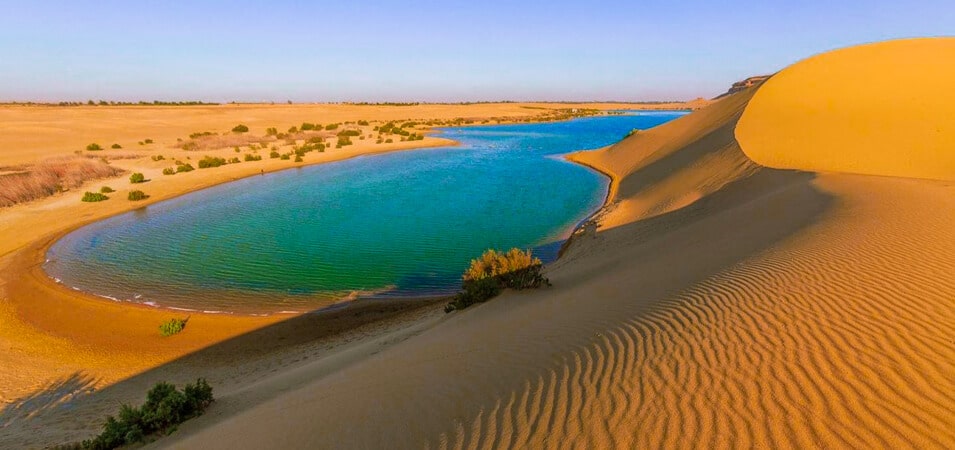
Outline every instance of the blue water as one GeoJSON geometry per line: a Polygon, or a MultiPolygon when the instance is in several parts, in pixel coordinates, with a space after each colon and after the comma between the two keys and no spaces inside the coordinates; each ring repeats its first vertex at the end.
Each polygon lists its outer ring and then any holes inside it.
{"type": "Polygon", "coordinates": [[[612,145],[633,128],[645,129],[676,118],[682,113],[668,112],[578,119],[560,123],[452,128],[443,130],[443,136],[458,141],[460,146],[392,153],[294,169],[239,180],[172,199],[86,226],[64,237],[50,248],[45,270],[68,286],[104,297],[192,310],[255,313],[313,310],[346,295],[412,295],[453,292],[459,285],[460,274],[472,259],[488,248],[532,248],[545,262],[555,259],[557,248],[574,226],[601,205],[609,182],[602,175],[562,159],[563,153],[612,145]]]}

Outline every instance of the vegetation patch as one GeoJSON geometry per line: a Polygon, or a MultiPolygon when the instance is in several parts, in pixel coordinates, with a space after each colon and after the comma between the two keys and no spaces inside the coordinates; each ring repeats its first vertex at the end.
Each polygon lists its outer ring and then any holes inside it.
{"type": "Polygon", "coordinates": [[[86,150],[89,151],[100,151],[104,149],[99,145],[100,144],[95,143],[91,143],[86,146],[86,150]]]}
{"type": "Polygon", "coordinates": [[[471,261],[469,268],[464,272],[462,285],[463,291],[456,295],[452,301],[445,306],[445,312],[464,309],[473,304],[483,302],[499,294],[505,288],[517,289],[536,288],[550,285],[549,280],[542,275],[543,266],[540,260],[532,255],[530,250],[525,251],[515,248],[505,252],[501,252],[491,249],[487,250],[480,258],[471,261]]]}
{"type": "Polygon", "coordinates": [[[185,172],[189,172],[195,170],[195,169],[191,164],[185,163],[187,164],[182,164],[177,166],[176,171],[176,173],[185,172]]]}
{"type": "Polygon", "coordinates": [[[227,163],[225,159],[220,157],[206,156],[198,162],[198,167],[201,169],[218,167],[226,164],[227,163]]]}
{"type": "Polygon", "coordinates": [[[112,150],[113,149],[122,149],[122,146],[120,144],[116,143],[115,143],[111,145],[112,150]]]}
{"type": "Polygon", "coordinates": [[[173,318],[161,324],[159,327],[162,336],[166,337],[174,335],[180,333],[185,327],[188,321],[188,318],[185,319],[173,318]]]}
{"type": "Polygon", "coordinates": [[[107,186],[102,186],[100,190],[101,193],[109,193],[116,192],[111,187],[107,186]]]}
{"type": "Polygon", "coordinates": [[[139,190],[134,190],[128,193],[128,200],[133,201],[138,201],[147,199],[150,196],[139,190]]]}
{"type": "Polygon", "coordinates": [[[55,447],[59,449],[107,450],[146,442],[148,437],[168,434],[175,430],[177,425],[202,414],[214,400],[212,387],[202,378],[198,378],[194,384],[186,384],[182,391],[178,390],[175,385],[164,382],[157,383],[147,394],[146,402],[139,408],[124,404],[120,406],[118,417],[108,416],[103,426],[103,431],[95,438],[77,443],[55,447]]]}
{"type": "Polygon", "coordinates": [[[0,208],[41,198],[70,189],[79,187],[89,180],[105,178],[119,174],[123,172],[98,158],[94,159],[76,156],[67,156],[48,159],[34,165],[21,168],[15,173],[0,175],[0,208]]]}
{"type": "Polygon", "coordinates": [[[137,172],[132,174],[129,179],[131,183],[136,184],[140,183],[144,183],[146,180],[144,176],[144,174],[140,173],[137,172]]]}
{"type": "Polygon", "coordinates": [[[102,193],[86,191],[80,201],[87,202],[97,202],[104,201],[109,199],[109,197],[102,193]]]}
{"type": "Polygon", "coordinates": [[[173,175],[176,173],[176,169],[170,167],[168,168],[164,168],[162,172],[163,175],[173,175]]]}
{"type": "Polygon", "coordinates": [[[232,132],[237,133],[244,133],[249,131],[249,130],[248,126],[241,124],[238,125],[232,128],[232,132]]]}

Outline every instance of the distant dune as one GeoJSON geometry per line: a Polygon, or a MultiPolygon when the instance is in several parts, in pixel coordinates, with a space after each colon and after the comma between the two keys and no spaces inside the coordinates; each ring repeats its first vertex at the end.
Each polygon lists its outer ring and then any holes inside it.
{"type": "Polygon", "coordinates": [[[615,181],[610,203],[597,217],[600,227],[596,236],[579,236],[549,272],[554,288],[533,292],[509,293],[484,305],[448,317],[445,321],[372,357],[328,374],[328,360],[313,365],[314,381],[292,392],[282,392],[280,379],[257,386],[271,398],[259,404],[198,419],[165,444],[195,448],[269,447],[423,448],[716,448],[954,448],[955,434],[955,185],[923,178],[952,179],[951,146],[946,153],[937,143],[951,142],[954,102],[937,100],[952,93],[936,83],[955,79],[954,39],[926,39],[875,44],[818,56],[782,71],[764,85],[727,96],[707,108],[654,129],[638,133],[607,149],[575,155],[574,159],[611,174],[615,181]],[[888,88],[883,70],[907,67],[915,73],[892,69],[909,84],[888,88]]]}

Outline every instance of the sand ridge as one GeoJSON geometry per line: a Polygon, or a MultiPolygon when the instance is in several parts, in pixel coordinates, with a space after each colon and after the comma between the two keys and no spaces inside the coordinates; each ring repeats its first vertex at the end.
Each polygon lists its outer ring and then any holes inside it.
{"type": "MultiPolygon", "coordinates": [[[[407,448],[729,448],[955,448],[955,278],[955,184],[907,177],[902,164],[898,176],[873,176],[813,171],[795,164],[785,169],[765,168],[746,156],[773,152],[738,139],[738,125],[760,93],[757,88],[731,95],[698,112],[631,137],[614,147],[575,157],[614,176],[616,186],[610,203],[599,217],[598,235],[578,237],[547,273],[555,287],[542,291],[512,293],[450,317],[432,328],[370,358],[249,409],[230,411],[185,425],[179,435],[156,444],[176,448],[288,447],[407,448]]],[[[911,46],[935,45],[929,41],[909,41],[911,46]]]]}

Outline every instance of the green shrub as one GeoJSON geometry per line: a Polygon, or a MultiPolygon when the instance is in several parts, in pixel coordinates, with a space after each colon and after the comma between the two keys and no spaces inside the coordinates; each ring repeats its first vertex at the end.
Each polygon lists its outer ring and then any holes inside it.
{"type": "Polygon", "coordinates": [[[86,146],[86,150],[89,151],[99,151],[104,149],[99,145],[100,144],[95,143],[91,143],[86,146]]]}
{"type": "Polygon", "coordinates": [[[272,159],[279,158],[280,156],[279,152],[273,150],[273,151],[270,152],[269,157],[272,159]]]}
{"type": "Polygon", "coordinates": [[[288,160],[290,159],[290,155],[288,154],[282,154],[280,158],[282,160],[288,160]]]}
{"type": "Polygon", "coordinates": [[[359,125],[364,126],[368,126],[369,124],[369,122],[365,120],[360,120],[356,123],[359,125]]]}
{"type": "Polygon", "coordinates": [[[240,124],[232,128],[232,132],[239,133],[244,133],[249,131],[249,129],[246,125],[240,124]]]}
{"type": "Polygon", "coordinates": [[[111,145],[112,150],[113,149],[120,149],[123,147],[120,144],[116,143],[115,143],[111,145]]]}
{"type": "Polygon", "coordinates": [[[140,173],[137,172],[132,174],[129,179],[131,183],[135,184],[140,183],[142,183],[146,181],[144,174],[140,173]]]}
{"type": "Polygon", "coordinates": [[[336,134],[340,137],[356,136],[360,136],[361,132],[358,130],[343,130],[336,134]]]}
{"type": "Polygon", "coordinates": [[[266,129],[266,135],[269,136],[274,136],[278,134],[278,132],[277,128],[273,127],[270,127],[266,129]]]}
{"type": "Polygon", "coordinates": [[[177,172],[176,171],[175,169],[170,167],[171,168],[164,168],[162,172],[164,176],[165,175],[173,175],[177,172]]]}
{"type": "Polygon", "coordinates": [[[195,170],[193,166],[191,164],[185,163],[187,164],[182,164],[177,166],[176,171],[176,173],[185,172],[189,172],[195,170]]]}
{"type": "Polygon", "coordinates": [[[161,324],[159,327],[161,334],[166,337],[176,334],[182,331],[185,327],[188,319],[183,319],[173,318],[161,324]]]}
{"type": "Polygon", "coordinates": [[[219,167],[226,164],[226,160],[220,157],[206,156],[198,162],[199,169],[219,167]]]}
{"type": "Polygon", "coordinates": [[[228,163],[231,164],[239,163],[241,162],[238,157],[233,157],[228,160],[228,163]]]}
{"type": "Polygon", "coordinates": [[[393,143],[393,139],[389,138],[385,140],[385,143],[393,143]]]}
{"type": "Polygon", "coordinates": [[[133,201],[138,201],[147,199],[149,196],[144,193],[143,191],[138,190],[134,190],[128,193],[128,200],[133,201]]]}
{"type": "Polygon", "coordinates": [[[247,161],[259,161],[263,158],[262,157],[261,155],[245,154],[244,156],[244,160],[247,161]]]}
{"type": "Polygon", "coordinates": [[[164,156],[162,155],[155,155],[150,158],[154,161],[160,161],[165,160],[164,156]]]}
{"type": "Polygon", "coordinates": [[[303,122],[299,128],[302,131],[306,131],[315,130],[316,128],[320,129],[321,127],[320,125],[312,124],[314,123],[303,122]]]}
{"type": "Polygon", "coordinates": [[[515,289],[536,288],[551,283],[541,274],[543,267],[541,261],[528,251],[513,248],[506,252],[499,252],[492,249],[487,250],[480,258],[471,261],[469,268],[463,274],[462,292],[456,295],[452,301],[445,307],[445,312],[463,309],[475,303],[483,302],[499,294],[502,289],[509,288],[515,289]]]}
{"type": "Polygon", "coordinates": [[[86,191],[80,201],[87,202],[95,202],[104,201],[109,199],[109,197],[101,193],[97,193],[86,191]]]}
{"type": "Polygon", "coordinates": [[[294,162],[303,162],[303,159],[301,155],[296,155],[294,162]]]}
{"type": "Polygon", "coordinates": [[[146,437],[158,433],[168,433],[177,425],[191,418],[201,415],[214,400],[212,388],[205,379],[200,378],[193,384],[187,384],[181,392],[173,384],[162,382],[158,383],[147,393],[146,402],[139,408],[123,404],[119,408],[118,417],[108,416],[103,426],[103,431],[95,438],[60,448],[99,450],[108,450],[144,442],[146,437]]]}
{"type": "Polygon", "coordinates": [[[111,187],[107,186],[103,186],[102,188],[101,186],[100,192],[106,194],[104,193],[109,193],[116,192],[111,187]]]}
{"type": "Polygon", "coordinates": [[[325,126],[325,130],[334,130],[338,128],[340,124],[334,123],[333,124],[329,124],[325,126]]]}
{"type": "Polygon", "coordinates": [[[354,143],[351,141],[349,136],[339,136],[338,139],[336,146],[340,148],[340,147],[344,146],[351,145],[354,143]]]}

